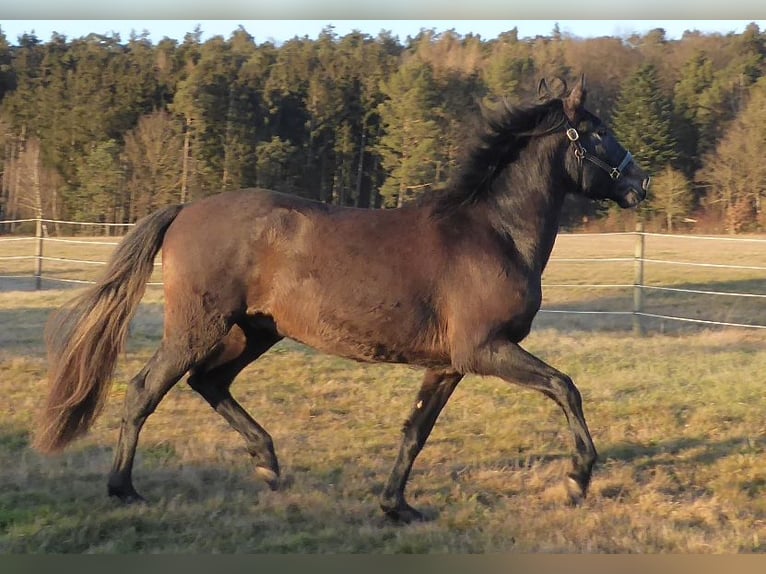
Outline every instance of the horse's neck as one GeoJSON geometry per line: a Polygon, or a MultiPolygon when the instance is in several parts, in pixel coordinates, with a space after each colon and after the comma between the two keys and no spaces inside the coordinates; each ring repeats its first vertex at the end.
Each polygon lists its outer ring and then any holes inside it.
{"type": "Polygon", "coordinates": [[[503,236],[510,238],[509,247],[529,270],[541,273],[546,265],[551,253],[559,227],[560,215],[565,193],[563,175],[554,163],[556,155],[552,150],[542,153],[538,150],[524,150],[517,161],[507,167],[507,172],[501,175],[497,180],[491,208],[494,226],[502,231],[503,236]]]}

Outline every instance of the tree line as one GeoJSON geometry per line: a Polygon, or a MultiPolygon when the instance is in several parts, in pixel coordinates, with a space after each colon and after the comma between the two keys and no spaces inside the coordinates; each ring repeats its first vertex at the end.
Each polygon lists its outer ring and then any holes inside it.
{"type": "MultiPolygon", "coordinates": [[[[766,135],[766,34],[752,23],[741,33],[707,34],[689,30],[678,40],[668,39],[661,28],[627,37],[575,38],[554,29],[549,35],[522,39],[515,28],[493,38],[425,30],[403,41],[384,31],[374,37],[357,31],[340,37],[328,26],[315,39],[296,37],[281,44],[257,41],[242,28],[202,41],[199,27],[181,41],[165,38],[154,45],[145,34],[134,34],[125,42],[117,35],[92,34],[72,40],[55,33],[47,42],[27,33],[11,44],[0,29],[0,220],[30,216],[108,222],[131,222],[167,203],[187,201],[224,190],[260,186],[335,204],[371,208],[401,206],[427,189],[442,187],[459,162],[462,146],[479,105],[517,104],[532,99],[539,78],[586,76],[590,109],[607,121],[625,145],[656,177],[640,216],[668,230],[706,220],[729,232],[759,231],[766,226],[761,200],[766,192],[766,163],[762,158],[766,135]]],[[[566,205],[565,224],[573,228],[587,221],[619,221],[619,215],[607,206],[573,200],[566,205]]]]}

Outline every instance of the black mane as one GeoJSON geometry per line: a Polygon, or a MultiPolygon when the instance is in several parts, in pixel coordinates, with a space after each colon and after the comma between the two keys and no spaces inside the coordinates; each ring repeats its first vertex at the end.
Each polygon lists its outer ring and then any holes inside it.
{"type": "Polygon", "coordinates": [[[552,99],[539,104],[520,107],[511,107],[503,104],[499,110],[484,110],[482,121],[474,132],[472,141],[467,144],[458,168],[443,190],[435,190],[426,194],[422,200],[436,203],[435,213],[446,213],[457,207],[478,202],[490,195],[493,182],[506,166],[515,161],[532,137],[547,134],[562,128],[566,121],[562,101],[558,99],[552,99]]]}

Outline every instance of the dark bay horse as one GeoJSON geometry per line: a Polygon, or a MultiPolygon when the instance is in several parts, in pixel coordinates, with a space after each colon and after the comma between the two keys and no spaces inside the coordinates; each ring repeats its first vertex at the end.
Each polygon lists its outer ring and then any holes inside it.
{"type": "Polygon", "coordinates": [[[594,199],[611,199],[622,207],[634,207],[645,198],[650,179],[596,116],[584,109],[585,91],[582,79],[570,92],[524,107],[488,113],[455,178],[445,190],[395,210],[366,210],[331,206],[264,190],[246,190],[220,194],[188,204],[168,206],[142,219],[117,247],[102,279],[52,316],[47,329],[50,391],[35,446],[45,453],[59,450],[88,429],[106,399],[115,364],[158,251],[162,249],[165,298],[164,335],[156,353],[129,384],[115,457],[108,481],[108,493],[127,502],[141,500],[132,483],[132,468],[141,426],[173,385],[189,372],[188,382],[245,440],[257,474],[275,489],[281,475],[270,434],[230,395],[230,386],[239,372],[285,336],[324,352],[361,361],[404,363],[425,367],[425,376],[406,424],[398,456],[379,502],[386,515],[405,522],[422,516],[404,500],[405,486],[413,464],[446,402],[465,374],[491,375],[542,392],[564,409],[574,444],[573,465],[565,480],[573,503],[585,497],[597,455],[583,413],[581,395],[570,378],[524,350],[519,344],[527,335],[541,303],[541,276],[554,244],[565,193],[578,193],[594,199]]]}

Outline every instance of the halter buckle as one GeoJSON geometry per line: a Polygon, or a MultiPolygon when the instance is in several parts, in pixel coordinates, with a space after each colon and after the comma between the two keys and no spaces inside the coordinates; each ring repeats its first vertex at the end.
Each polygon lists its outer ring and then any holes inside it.
{"type": "Polygon", "coordinates": [[[566,134],[568,138],[571,142],[576,142],[579,138],[579,134],[578,132],[575,128],[571,127],[566,130],[566,134]]]}
{"type": "Polygon", "coordinates": [[[619,179],[621,175],[621,171],[617,168],[612,168],[611,172],[610,170],[610,175],[613,180],[615,180],[619,179]]]}

